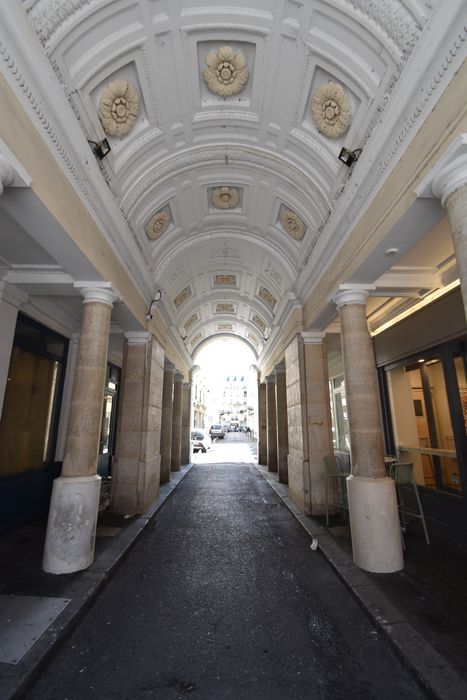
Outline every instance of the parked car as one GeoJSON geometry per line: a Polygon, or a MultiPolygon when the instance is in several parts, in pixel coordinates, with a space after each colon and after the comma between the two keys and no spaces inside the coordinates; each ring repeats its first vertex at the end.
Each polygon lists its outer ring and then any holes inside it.
{"type": "Polygon", "coordinates": [[[208,439],[204,431],[199,429],[191,430],[191,445],[193,453],[199,453],[197,452],[205,453],[210,448],[210,444],[208,439]]]}
{"type": "Polygon", "coordinates": [[[215,424],[210,426],[209,433],[211,439],[217,438],[222,439],[224,439],[225,431],[224,427],[219,424],[215,424]]]}

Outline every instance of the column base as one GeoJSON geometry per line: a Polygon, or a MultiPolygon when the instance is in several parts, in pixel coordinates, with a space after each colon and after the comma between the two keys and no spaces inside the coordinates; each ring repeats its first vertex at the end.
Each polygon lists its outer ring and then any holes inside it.
{"type": "Polygon", "coordinates": [[[396,493],[394,481],[389,478],[375,479],[350,475],[347,479],[348,500],[354,562],[364,570],[375,573],[389,573],[400,571],[404,566],[400,525],[396,493]]]}
{"type": "Polygon", "coordinates": [[[54,480],[49,512],[43,559],[43,570],[48,573],[59,574],[72,573],[86,568],[92,564],[94,556],[95,537],[101,484],[101,477],[96,475],[85,477],[60,477],[54,480]]]}

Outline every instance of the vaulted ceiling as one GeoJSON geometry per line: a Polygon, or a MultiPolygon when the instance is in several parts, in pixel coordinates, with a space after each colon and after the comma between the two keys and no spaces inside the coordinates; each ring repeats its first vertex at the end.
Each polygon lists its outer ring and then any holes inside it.
{"type": "Polygon", "coordinates": [[[22,0],[23,6],[88,141],[100,142],[107,137],[112,152],[100,162],[101,172],[128,225],[125,231],[114,232],[113,243],[123,261],[138,258],[139,288],[164,291],[158,310],[173,333],[191,354],[209,337],[231,333],[245,339],[258,355],[295,306],[303,304],[307,288],[342,243],[338,227],[328,226],[330,217],[345,192],[352,170],[337,158],[342,148],[363,150],[380,125],[390,97],[407,66],[436,3],[412,0],[239,0],[231,4],[185,0],[22,0]]]}

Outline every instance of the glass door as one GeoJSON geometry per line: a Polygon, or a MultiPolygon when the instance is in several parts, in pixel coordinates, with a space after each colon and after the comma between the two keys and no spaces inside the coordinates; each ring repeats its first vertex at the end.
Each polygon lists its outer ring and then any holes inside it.
{"type": "Polygon", "coordinates": [[[118,394],[118,389],[120,374],[119,368],[109,364],[107,370],[107,379],[104,394],[98,463],[98,474],[103,477],[109,477],[111,473],[112,460],[115,449],[116,425],[118,394]]]}
{"type": "Polygon", "coordinates": [[[429,488],[461,495],[467,483],[466,464],[466,436],[467,396],[465,350],[464,344],[449,343],[431,352],[426,352],[417,357],[395,367],[387,368],[388,387],[396,448],[401,460],[413,462],[416,479],[419,484],[429,488]]]}

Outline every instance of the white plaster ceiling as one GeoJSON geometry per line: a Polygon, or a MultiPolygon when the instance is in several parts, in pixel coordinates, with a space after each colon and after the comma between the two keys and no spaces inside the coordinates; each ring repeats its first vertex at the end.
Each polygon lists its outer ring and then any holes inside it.
{"type": "Polygon", "coordinates": [[[133,127],[124,137],[107,136],[112,150],[100,167],[129,225],[127,236],[133,237],[156,289],[163,289],[161,311],[171,329],[192,354],[199,343],[216,334],[233,334],[244,338],[259,355],[267,339],[293,306],[303,301],[298,281],[318,241],[333,251],[334,241],[326,238],[326,221],[348,180],[350,170],[337,159],[341,147],[362,148],[377,125],[389,97],[410,56],[435,3],[414,0],[240,0],[234,3],[186,0],[23,0],[23,5],[67,95],[87,139],[99,141],[106,136],[99,119],[99,101],[106,86],[113,80],[129,80],[139,95],[139,114],[133,127]],[[226,45],[244,53],[250,77],[242,91],[224,98],[210,92],[202,77],[207,53],[226,45]],[[349,99],[351,118],[347,132],[336,139],[319,132],[311,111],[312,94],[330,80],[342,85],[349,99]],[[216,209],[210,198],[213,187],[235,187],[241,197],[233,209],[216,209]],[[306,225],[303,240],[294,240],[283,227],[279,217],[285,207],[294,211],[306,225]],[[153,215],[162,210],[169,216],[169,227],[156,241],[149,240],[144,229],[153,215]]]}

